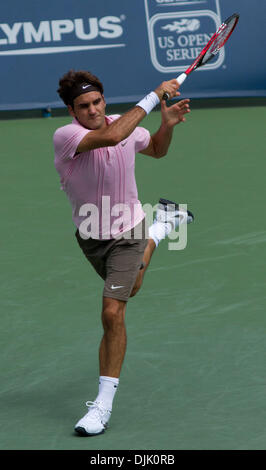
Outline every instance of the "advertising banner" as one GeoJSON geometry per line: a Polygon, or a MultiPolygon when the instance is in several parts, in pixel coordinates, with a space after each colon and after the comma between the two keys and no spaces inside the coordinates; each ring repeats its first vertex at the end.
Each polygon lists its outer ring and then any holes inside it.
{"type": "Polygon", "coordinates": [[[0,31],[0,82],[1,86],[0,110],[41,108],[46,107],[63,107],[57,91],[59,78],[70,69],[91,71],[103,81],[107,103],[135,102],[163,81],[176,77],[190,65],[224,19],[236,12],[240,14],[240,21],[228,43],[210,63],[193,73],[182,87],[182,95],[193,98],[266,96],[266,66],[263,35],[266,15],[266,3],[259,0],[252,0],[252,10],[249,0],[123,0],[68,0],[62,1],[12,0],[1,5],[0,31]]]}

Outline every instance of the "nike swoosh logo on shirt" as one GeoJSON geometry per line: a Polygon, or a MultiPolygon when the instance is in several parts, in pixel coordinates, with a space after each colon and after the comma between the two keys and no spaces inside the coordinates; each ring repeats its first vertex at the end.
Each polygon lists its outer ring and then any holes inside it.
{"type": "Polygon", "coordinates": [[[112,284],[111,288],[112,290],[117,289],[124,287],[125,286],[113,286],[112,284]]]}
{"type": "Polygon", "coordinates": [[[127,141],[123,142],[121,142],[121,145],[124,146],[127,144],[127,141]]]}

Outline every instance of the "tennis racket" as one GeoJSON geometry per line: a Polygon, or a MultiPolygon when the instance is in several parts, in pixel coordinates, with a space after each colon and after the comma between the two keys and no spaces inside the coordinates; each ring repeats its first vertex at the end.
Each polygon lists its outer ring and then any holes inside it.
{"type": "MultiPolygon", "coordinates": [[[[216,55],[225,44],[231,35],[236,26],[239,19],[239,14],[234,14],[223,22],[216,32],[211,38],[207,44],[200,53],[196,59],[185,72],[179,75],[176,79],[180,86],[184,82],[188,75],[195,69],[205,65],[208,62],[216,55]]],[[[169,95],[166,91],[163,96],[164,101],[165,100],[169,99],[169,95]]]]}

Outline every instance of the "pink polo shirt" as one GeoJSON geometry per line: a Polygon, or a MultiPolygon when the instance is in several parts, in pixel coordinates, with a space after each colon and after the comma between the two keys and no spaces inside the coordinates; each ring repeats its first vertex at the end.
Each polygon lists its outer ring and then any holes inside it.
{"type": "MultiPolygon", "coordinates": [[[[79,143],[89,131],[80,124],[77,120],[73,119],[72,123],[57,129],[54,135],[55,166],[60,176],[61,187],[66,193],[72,206],[72,218],[77,228],[87,237],[98,239],[110,239],[120,235],[136,226],[145,216],[142,206],[139,200],[135,178],[135,154],[148,146],[150,139],[150,133],[142,127],[137,127],[130,136],[116,146],[99,148],[75,155],[79,143]]],[[[106,116],[107,124],[119,118],[119,115],[106,116]]]]}

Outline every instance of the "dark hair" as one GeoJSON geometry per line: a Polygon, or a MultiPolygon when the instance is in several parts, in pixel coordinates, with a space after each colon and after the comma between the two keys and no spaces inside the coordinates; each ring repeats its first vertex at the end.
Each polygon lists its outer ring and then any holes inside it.
{"type": "Polygon", "coordinates": [[[102,84],[98,78],[94,75],[88,71],[76,71],[72,69],[64,75],[59,81],[59,87],[57,91],[60,97],[66,105],[71,105],[73,108],[73,101],[72,97],[73,95],[73,91],[77,85],[84,83],[90,84],[94,86],[98,89],[102,95],[104,90],[102,84]]]}

